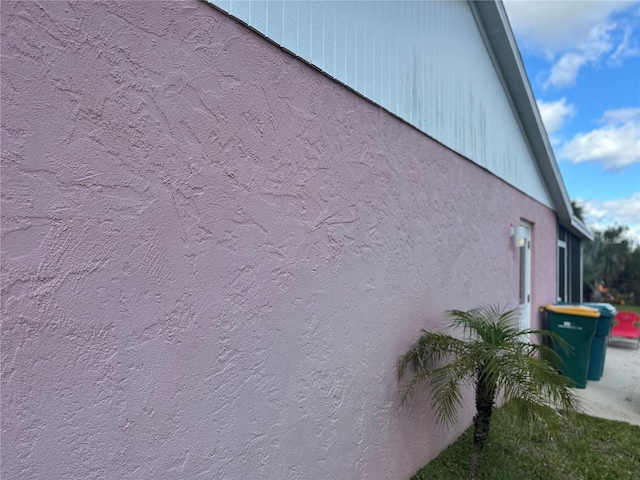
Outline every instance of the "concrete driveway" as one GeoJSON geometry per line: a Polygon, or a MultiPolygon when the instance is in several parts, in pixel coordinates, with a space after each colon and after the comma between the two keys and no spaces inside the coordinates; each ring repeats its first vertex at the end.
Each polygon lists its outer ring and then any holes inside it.
{"type": "Polygon", "coordinates": [[[640,425],[640,351],[632,346],[626,348],[621,342],[608,346],[606,353],[603,375],[599,381],[588,381],[586,389],[575,389],[584,403],[584,412],[589,415],[602,418],[627,422],[636,425],[640,425]]]}

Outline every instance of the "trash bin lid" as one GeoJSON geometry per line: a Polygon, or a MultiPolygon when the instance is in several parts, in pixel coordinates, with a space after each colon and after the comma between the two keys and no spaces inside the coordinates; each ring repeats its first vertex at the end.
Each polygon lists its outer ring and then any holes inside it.
{"type": "Polygon", "coordinates": [[[595,318],[600,318],[600,312],[598,309],[584,306],[582,305],[553,305],[549,304],[545,306],[546,310],[562,314],[595,318]]]}
{"type": "Polygon", "coordinates": [[[617,310],[611,304],[607,303],[584,303],[585,306],[597,309],[599,310],[602,317],[613,317],[617,314],[617,310]]]}

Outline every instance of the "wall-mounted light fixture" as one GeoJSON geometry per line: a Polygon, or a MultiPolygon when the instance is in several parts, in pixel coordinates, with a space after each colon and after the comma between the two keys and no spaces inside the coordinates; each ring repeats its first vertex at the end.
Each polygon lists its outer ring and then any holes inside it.
{"type": "Polygon", "coordinates": [[[510,227],[510,237],[514,239],[515,246],[521,248],[526,245],[526,228],[523,226],[519,226],[517,227],[510,227]]]}

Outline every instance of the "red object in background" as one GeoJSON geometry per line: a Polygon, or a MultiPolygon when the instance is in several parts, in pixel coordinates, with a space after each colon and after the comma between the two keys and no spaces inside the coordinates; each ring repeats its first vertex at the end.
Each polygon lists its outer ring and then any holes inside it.
{"type": "Polygon", "coordinates": [[[637,341],[636,348],[640,348],[640,316],[633,312],[618,312],[615,317],[614,323],[610,335],[612,337],[623,337],[629,339],[633,339],[637,341]]]}

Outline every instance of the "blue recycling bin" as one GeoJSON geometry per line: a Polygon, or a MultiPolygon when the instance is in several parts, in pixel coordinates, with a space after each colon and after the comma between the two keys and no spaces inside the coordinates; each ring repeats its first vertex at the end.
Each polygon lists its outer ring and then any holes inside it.
{"type": "Polygon", "coordinates": [[[608,337],[612,328],[613,320],[618,311],[612,305],[605,303],[584,303],[583,305],[600,310],[600,318],[598,319],[596,331],[592,343],[590,359],[588,380],[599,381],[603,374],[608,337]]]}

